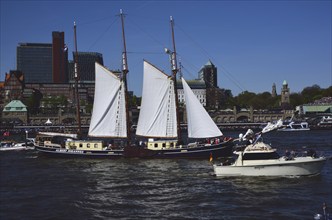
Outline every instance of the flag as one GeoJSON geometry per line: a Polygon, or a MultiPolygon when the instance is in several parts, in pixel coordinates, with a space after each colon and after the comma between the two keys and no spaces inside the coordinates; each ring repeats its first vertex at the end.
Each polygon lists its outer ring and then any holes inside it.
{"type": "Polygon", "coordinates": [[[3,136],[10,136],[10,135],[9,131],[7,131],[3,133],[3,136]]]}

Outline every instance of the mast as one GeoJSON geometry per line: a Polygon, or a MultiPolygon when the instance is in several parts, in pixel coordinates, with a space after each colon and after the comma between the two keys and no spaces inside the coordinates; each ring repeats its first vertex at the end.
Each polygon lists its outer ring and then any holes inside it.
{"type": "Polygon", "coordinates": [[[173,48],[173,52],[171,54],[171,63],[173,75],[174,90],[175,96],[176,109],[177,125],[177,130],[178,142],[181,142],[181,129],[180,124],[179,109],[178,96],[177,87],[176,76],[178,71],[176,55],[176,50],[174,32],[174,21],[172,16],[170,16],[170,20],[172,35],[173,48]]]}
{"type": "Polygon", "coordinates": [[[123,47],[122,60],[122,66],[123,80],[125,88],[124,87],[125,93],[126,112],[127,134],[128,142],[129,144],[131,141],[130,127],[129,112],[129,102],[127,82],[127,75],[129,71],[128,69],[127,58],[126,43],[125,39],[124,22],[124,15],[122,9],[120,9],[120,13],[122,28],[123,47]]]}
{"type": "Polygon", "coordinates": [[[75,92],[76,110],[76,115],[78,124],[78,128],[77,133],[78,137],[81,137],[82,132],[81,131],[81,125],[80,108],[79,98],[78,89],[78,83],[79,79],[78,68],[78,55],[77,46],[76,29],[76,23],[74,20],[74,40],[75,48],[74,65],[74,70],[75,88],[75,92]]]}

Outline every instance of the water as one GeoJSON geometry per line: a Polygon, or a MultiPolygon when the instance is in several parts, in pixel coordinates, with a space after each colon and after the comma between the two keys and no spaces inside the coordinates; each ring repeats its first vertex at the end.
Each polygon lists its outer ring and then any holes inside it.
{"type": "MultiPolygon", "coordinates": [[[[1,189],[0,200],[0,219],[312,219],[316,213],[322,213],[322,205],[325,201],[332,209],[332,160],[328,160],[321,175],[309,177],[275,178],[244,177],[238,178],[219,178],[212,176],[213,171],[211,163],[207,160],[158,160],[128,159],[106,160],[74,159],[60,159],[41,157],[36,151],[22,151],[18,152],[0,152],[1,175],[0,182],[1,189]]],[[[321,151],[328,156],[332,156],[332,138],[331,131],[311,131],[307,132],[276,132],[266,135],[264,141],[283,151],[287,149],[301,150],[314,146],[317,151],[321,151]]]]}

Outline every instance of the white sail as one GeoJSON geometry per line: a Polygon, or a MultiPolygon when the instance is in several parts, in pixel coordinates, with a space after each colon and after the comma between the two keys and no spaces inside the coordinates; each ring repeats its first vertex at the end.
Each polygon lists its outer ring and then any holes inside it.
{"type": "Polygon", "coordinates": [[[140,136],[152,137],[177,138],[177,126],[176,109],[174,88],[174,84],[171,78],[160,70],[155,67],[148,62],[144,61],[144,71],[143,86],[141,107],[137,127],[136,134],[140,136]]]}
{"type": "Polygon", "coordinates": [[[126,138],[127,136],[126,113],[125,98],[124,83],[113,73],[101,65],[95,62],[95,70],[96,72],[94,102],[93,109],[89,131],[89,136],[102,137],[113,137],[126,138]]]}
{"type": "Polygon", "coordinates": [[[222,133],[216,125],[202,105],[199,101],[186,82],[182,77],[182,82],[185,96],[186,110],[187,114],[188,132],[188,138],[208,138],[222,136],[222,133]]]}

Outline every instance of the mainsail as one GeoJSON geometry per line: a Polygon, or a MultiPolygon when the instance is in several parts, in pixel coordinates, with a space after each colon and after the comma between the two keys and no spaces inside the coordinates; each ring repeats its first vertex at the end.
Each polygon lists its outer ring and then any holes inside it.
{"type": "Polygon", "coordinates": [[[155,67],[151,64],[144,60],[144,74],[143,83],[142,100],[138,123],[137,126],[136,134],[140,136],[152,137],[175,138],[177,137],[177,124],[175,99],[174,88],[174,84],[171,78],[160,70],[155,67]]]}
{"type": "Polygon", "coordinates": [[[187,114],[188,132],[188,138],[208,138],[222,136],[222,133],[216,125],[202,105],[197,98],[186,82],[182,76],[182,83],[184,91],[185,96],[186,110],[187,114]]]}
{"type": "Polygon", "coordinates": [[[123,81],[119,79],[116,75],[101,65],[95,62],[95,70],[96,72],[94,102],[93,109],[89,131],[89,136],[100,137],[111,137],[126,138],[127,136],[126,114],[125,99],[125,92],[124,85],[123,81]]]}

